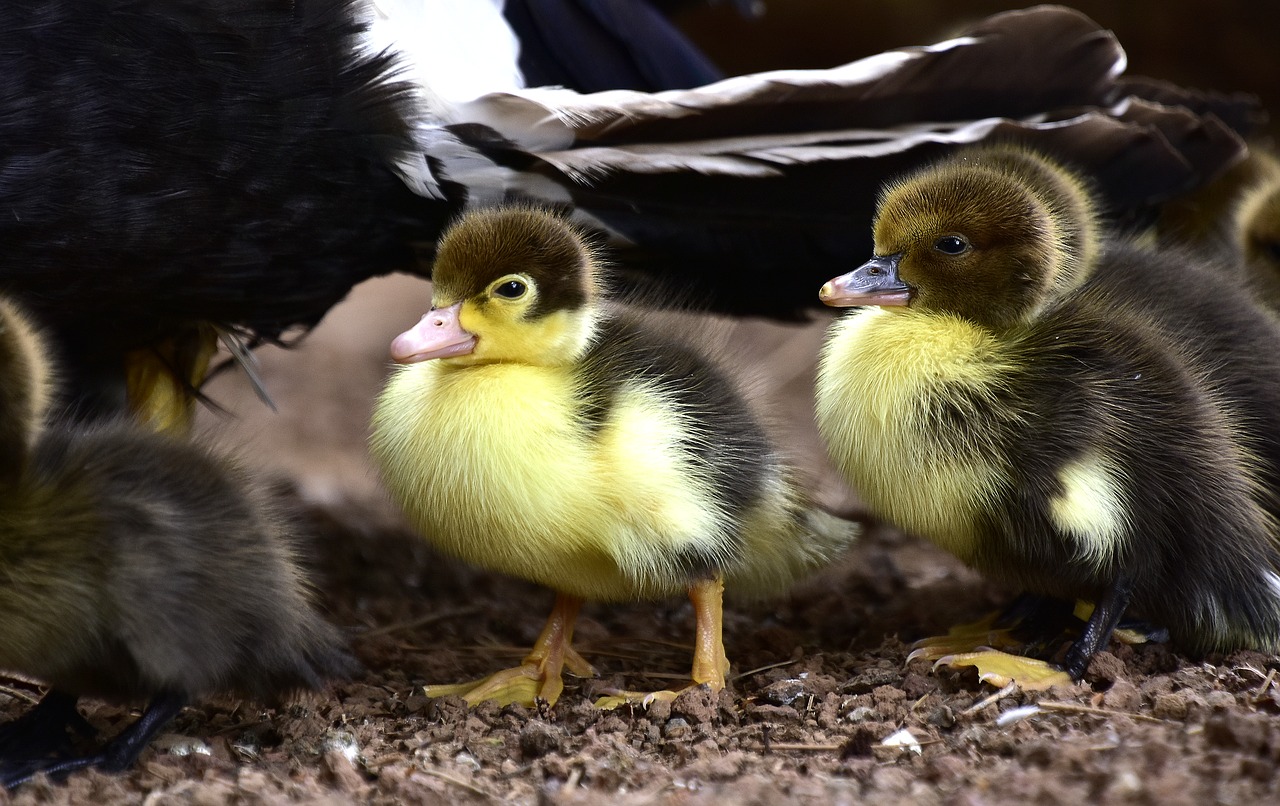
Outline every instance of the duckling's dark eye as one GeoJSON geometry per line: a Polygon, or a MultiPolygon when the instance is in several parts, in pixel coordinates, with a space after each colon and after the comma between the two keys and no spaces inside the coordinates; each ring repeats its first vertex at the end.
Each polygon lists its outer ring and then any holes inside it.
{"type": "Polygon", "coordinates": [[[953,235],[942,236],[942,237],[935,241],[934,248],[943,253],[949,255],[958,255],[963,253],[969,248],[969,244],[964,238],[953,235]]]}
{"type": "Polygon", "coordinates": [[[494,288],[493,293],[498,296],[509,299],[518,299],[526,293],[527,288],[525,284],[518,280],[511,280],[501,284],[494,288]]]}

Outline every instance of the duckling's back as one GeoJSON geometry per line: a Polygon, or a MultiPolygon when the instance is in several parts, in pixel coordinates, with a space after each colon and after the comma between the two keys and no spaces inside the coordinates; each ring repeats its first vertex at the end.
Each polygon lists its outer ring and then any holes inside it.
{"type": "Polygon", "coordinates": [[[1244,283],[1237,282],[1238,271],[1225,256],[1169,246],[1159,249],[1146,249],[1121,238],[1109,242],[1099,271],[1091,277],[1088,287],[1106,295],[1113,304],[1136,308],[1152,318],[1169,343],[1179,345],[1189,362],[1200,368],[1225,403],[1236,413],[1238,435],[1259,459],[1269,512],[1280,518],[1280,318],[1258,300],[1244,283]]]}

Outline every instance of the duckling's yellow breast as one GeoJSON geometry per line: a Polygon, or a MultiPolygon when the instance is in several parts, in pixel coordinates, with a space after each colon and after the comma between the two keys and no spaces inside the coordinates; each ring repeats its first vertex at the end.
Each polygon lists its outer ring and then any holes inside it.
{"type": "Polygon", "coordinates": [[[427,538],[444,550],[474,564],[529,579],[584,598],[613,599],[675,594],[689,581],[675,574],[673,557],[689,549],[712,551],[725,540],[726,516],[692,465],[680,438],[689,428],[658,389],[641,385],[623,386],[604,426],[594,432],[579,421],[574,377],[570,369],[506,363],[450,368],[437,361],[403,367],[390,381],[375,409],[373,447],[390,489],[427,538]]]}
{"type": "MultiPolygon", "coordinates": [[[[962,559],[970,559],[978,546],[980,515],[1011,482],[992,436],[982,426],[964,427],[965,414],[979,401],[991,401],[1009,367],[990,333],[960,318],[917,312],[868,308],[850,313],[832,326],[822,355],[817,384],[817,421],[834,461],[873,512],[907,530],[930,539],[962,559]]],[[[990,416],[974,417],[987,425],[990,416]]]]}

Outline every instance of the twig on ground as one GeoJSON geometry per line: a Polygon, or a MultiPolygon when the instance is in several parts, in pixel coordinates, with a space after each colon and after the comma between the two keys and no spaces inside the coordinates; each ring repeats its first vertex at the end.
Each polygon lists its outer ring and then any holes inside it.
{"type": "Polygon", "coordinates": [[[1141,721],[1145,721],[1160,724],[1167,724],[1168,720],[1162,719],[1147,715],[1088,706],[1065,702],[1043,701],[1038,704],[1043,710],[1078,713],[1107,717],[1122,716],[1141,721]]]}
{"type": "Polygon", "coordinates": [[[959,716],[969,716],[978,712],[1017,690],[1017,683],[1011,682],[1003,688],[974,704],[962,712],[959,716]]]}
{"type": "Polygon", "coordinates": [[[407,621],[400,622],[370,629],[356,633],[353,637],[362,640],[404,630],[413,629],[430,624],[476,613],[481,609],[477,605],[451,610],[438,612],[407,621]]]}

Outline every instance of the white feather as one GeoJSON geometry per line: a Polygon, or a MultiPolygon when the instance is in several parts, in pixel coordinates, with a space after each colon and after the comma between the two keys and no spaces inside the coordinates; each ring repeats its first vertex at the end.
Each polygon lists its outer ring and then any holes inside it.
{"type": "Polygon", "coordinates": [[[456,106],[488,93],[518,90],[524,84],[518,65],[519,43],[502,15],[503,0],[366,0],[362,10],[367,27],[362,47],[368,53],[396,52],[403,66],[402,75],[418,88],[422,111],[427,121],[438,123],[457,122],[456,106]]]}

